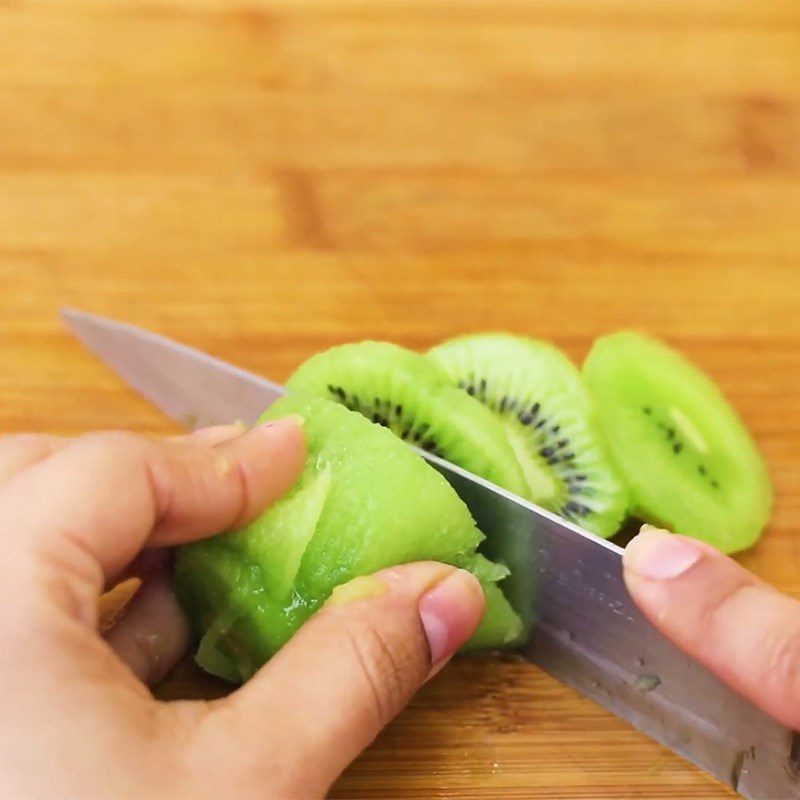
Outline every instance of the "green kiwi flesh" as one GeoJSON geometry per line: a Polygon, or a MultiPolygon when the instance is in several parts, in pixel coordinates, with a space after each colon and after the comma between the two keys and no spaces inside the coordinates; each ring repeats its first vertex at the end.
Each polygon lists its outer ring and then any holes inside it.
{"type": "Polygon", "coordinates": [[[597,429],[593,406],[577,369],[565,354],[550,344],[501,333],[464,336],[447,341],[431,350],[427,355],[445,370],[453,383],[487,407],[501,424],[516,453],[528,485],[528,495],[533,501],[592,532],[604,537],[612,536],[621,526],[627,511],[626,491],[597,429]]]}
{"type": "Polygon", "coordinates": [[[758,539],[769,517],[773,493],[765,462],[741,420],[712,381],[676,351],[661,342],[634,332],[622,332],[597,339],[583,367],[584,379],[597,405],[600,424],[615,462],[627,482],[635,514],[645,520],[703,540],[728,553],[748,548],[758,539]]]}
{"type": "Polygon", "coordinates": [[[287,382],[288,390],[312,394],[336,401],[389,429],[403,440],[443,458],[512,492],[527,498],[527,486],[519,463],[500,423],[478,402],[453,387],[446,373],[424,356],[390,343],[367,341],[335,347],[314,356],[300,366],[287,382]]]}
{"type": "Polygon", "coordinates": [[[339,584],[393,565],[422,560],[436,560],[471,570],[480,580],[487,599],[487,614],[466,648],[497,647],[519,643],[523,625],[496,584],[509,572],[503,565],[492,563],[475,551],[483,537],[463,502],[440,474],[390,432],[335,403],[313,397],[294,395],[277,401],[264,417],[268,420],[296,412],[304,416],[308,455],[301,478],[288,494],[244,528],[179,548],[176,558],[175,587],[199,643],[196,659],[205,670],[231,681],[246,680],[283,645],[339,584]]]}

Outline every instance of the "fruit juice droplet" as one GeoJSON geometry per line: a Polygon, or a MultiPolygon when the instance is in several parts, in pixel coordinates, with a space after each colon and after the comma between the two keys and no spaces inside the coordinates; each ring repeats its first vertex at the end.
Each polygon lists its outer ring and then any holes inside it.
{"type": "Polygon", "coordinates": [[[318,472],[323,472],[326,468],[328,466],[328,462],[324,455],[320,453],[317,457],[315,464],[315,467],[318,472]]]}

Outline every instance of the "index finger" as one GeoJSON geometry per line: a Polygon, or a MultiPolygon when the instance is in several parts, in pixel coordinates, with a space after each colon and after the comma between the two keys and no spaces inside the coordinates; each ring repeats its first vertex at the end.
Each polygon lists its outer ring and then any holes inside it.
{"type": "Polygon", "coordinates": [[[297,419],[287,418],[254,429],[215,448],[200,444],[163,442],[123,433],[98,434],[84,437],[0,486],[0,536],[14,542],[0,568],[26,597],[31,586],[50,589],[55,599],[72,607],[73,611],[94,625],[98,595],[106,580],[124,568],[145,545],[172,545],[211,535],[246,522],[290,487],[299,475],[306,455],[301,426],[297,419]]]}
{"type": "Polygon", "coordinates": [[[626,584],[635,601],[656,626],[680,647],[773,717],[794,728],[800,727],[800,602],[780,593],[707,544],[648,527],[628,544],[624,558],[626,584]]]}

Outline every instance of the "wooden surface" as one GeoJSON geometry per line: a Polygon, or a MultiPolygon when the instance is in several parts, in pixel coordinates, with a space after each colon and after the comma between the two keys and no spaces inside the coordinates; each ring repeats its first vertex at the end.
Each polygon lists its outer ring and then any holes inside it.
{"type": "MultiPolygon", "coordinates": [[[[505,329],[553,339],[578,358],[597,334],[629,325],[663,335],[710,371],[743,415],[766,454],[778,490],[774,520],[762,544],[741,561],[783,589],[800,595],[800,321],[800,3],[782,1],[571,2],[263,2],[167,0],[0,0],[0,429],[45,429],[69,434],[111,426],[165,434],[174,428],[67,337],[56,319],[57,306],[71,304],[148,326],[278,379],[320,347],[364,337],[388,338],[419,349],[462,330],[505,329]]],[[[471,661],[448,668],[342,779],[336,794],[356,797],[705,798],[728,797],[726,789],[526,664],[471,661]]]]}

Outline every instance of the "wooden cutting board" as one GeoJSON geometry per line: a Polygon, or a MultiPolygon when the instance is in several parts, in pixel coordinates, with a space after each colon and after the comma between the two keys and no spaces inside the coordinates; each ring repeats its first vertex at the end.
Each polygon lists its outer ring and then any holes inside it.
{"type": "MultiPolygon", "coordinates": [[[[750,426],[766,454],[778,490],[774,520],[763,542],[741,562],[788,592],[800,595],[800,321],[800,4],[791,0],[635,2],[457,2],[241,2],[237,0],[0,0],[0,429],[46,429],[69,434],[110,426],[167,434],[174,427],[102,368],[59,328],[55,309],[69,303],[153,328],[280,380],[305,356],[336,342],[375,336],[422,349],[449,335],[473,329],[505,329],[553,339],[578,359],[597,334],[621,327],[644,328],[677,344],[717,379],[750,426]]],[[[343,777],[334,792],[341,797],[726,798],[728,790],[531,666],[476,659],[450,666],[343,777]]]]}

